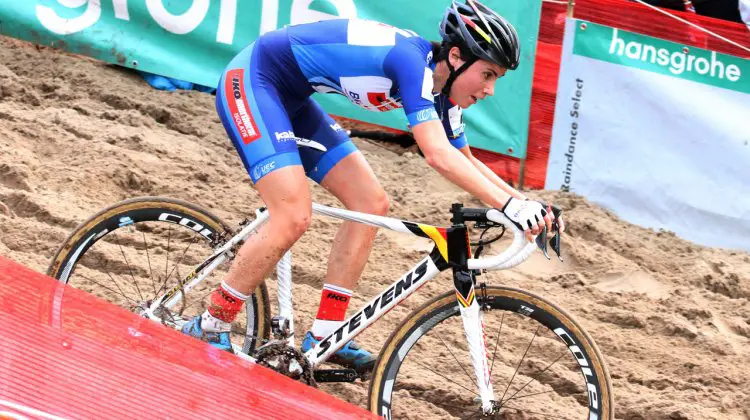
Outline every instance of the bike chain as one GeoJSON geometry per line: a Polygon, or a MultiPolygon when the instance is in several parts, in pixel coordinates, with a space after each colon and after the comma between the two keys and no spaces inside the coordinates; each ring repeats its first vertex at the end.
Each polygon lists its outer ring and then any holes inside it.
{"type": "Polygon", "coordinates": [[[312,369],[306,357],[298,350],[288,345],[286,341],[273,340],[269,342],[258,349],[254,355],[257,364],[264,366],[293,379],[298,380],[312,387],[318,387],[314,377],[312,369]],[[296,360],[302,369],[302,373],[298,374],[289,371],[290,360],[296,360]],[[277,366],[273,366],[268,361],[274,358],[278,361],[284,361],[277,366]]]}

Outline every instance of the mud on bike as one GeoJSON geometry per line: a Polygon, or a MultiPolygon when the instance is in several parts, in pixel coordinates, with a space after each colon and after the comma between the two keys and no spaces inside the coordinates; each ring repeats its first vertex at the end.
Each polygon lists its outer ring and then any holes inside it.
{"type": "MultiPolygon", "coordinates": [[[[610,419],[614,417],[613,395],[606,364],[594,341],[568,313],[545,298],[520,289],[486,284],[479,280],[485,271],[507,269],[523,262],[538,248],[547,255],[546,230],[532,244],[498,209],[451,206],[451,226],[440,227],[313,204],[313,213],[430,239],[435,245],[430,253],[350,317],[336,330],[303,355],[294,345],[294,319],[292,311],[292,256],[290,251],[276,264],[278,315],[273,317],[266,281],[257,288],[232,326],[232,344],[237,355],[313,385],[319,382],[350,382],[360,379],[370,379],[368,409],[388,419],[408,417],[423,409],[436,410],[447,418],[531,418],[610,419]],[[405,318],[385,342],[369,378],[347,369],[324,369],[320,366],[341,347],[444,270],[453,273],[453,289],[426,302],[405,318]],[[515,235],[511,243],[501,254],[480,258],[482,251],[509,229],[515,235]],[[482,239],[489,230],[500,233],[491,239],[482,239]],[[469,235],[482,231],[478,240],[472,243],[469,235]]],[[[236,231],[210,212],[194,204],[172,198],[144,197],[122,201],[97,213],[77,227],[57,250],[47,273],[62,282],[93,293],[152,320],[176,329],[204,310],[210,293],[225,275],[238,247],[269,218],[266,208],[257,209],[253,219],[244,219],[236,231]]],[[[559,257],[560,234],[548,241],[559,257]]]]}

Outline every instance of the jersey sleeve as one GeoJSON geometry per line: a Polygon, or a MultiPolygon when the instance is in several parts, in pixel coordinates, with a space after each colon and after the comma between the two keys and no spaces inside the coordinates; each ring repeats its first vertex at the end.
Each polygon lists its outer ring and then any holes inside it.
{"type": "Polygon", "coordinates": [[[403,41],[395,46],[384,62],[384,70],[387,76],[396,82],[400,91],[405,113],[412,128],[419,124],[429,121],[441,119],[435,108],[433,92],[433,72],[429,65],[432,53],[413,42],[403,41]]]}
{"type": "Polygon", "coordinates": [[[465,126],[463,122],[462,110],[458,105],[453,103],[445,94],[440,94],[435,102],[434,106],[436,111],[441,118],[446,135],[450,142],[455,148],[459,149],[467,145],[468,143],[464,130],[465,126]]]}

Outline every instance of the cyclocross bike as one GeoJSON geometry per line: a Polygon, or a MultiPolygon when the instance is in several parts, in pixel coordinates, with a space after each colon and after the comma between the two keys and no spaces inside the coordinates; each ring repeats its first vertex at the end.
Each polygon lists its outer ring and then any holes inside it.
{"type": "MultiPolygon", "coordinates": [[[[259,285],[232,327],[232,341],[237,355],[313,385],[317,382],[348,382],[368,378],[348,369],[322,369],[322,365],[334,352],[443,271],[452,270],[454,289],[430,300],[407,316],[384,343],[370,377],[368,409],[386,418],[528,418],[613,419],[614,407],[610,380],[603,357],[592,339],[568,313],[546,299],[519,289],[488,285],[477,280],[485,271],[507,269],[523,262],[539,247],[547,255],[546,229],[532,244],[498,209],[452,206],[451,226],[444,228],[313,204],[315,213],[427,238],[435,243],[431,252],[344,322],[343,326],[302,355],[294,346],[291,250],[277,264],[276,280],[279,315],[271,318],[267,284],[259,285]],[[503,235],[508,227],[515,235],[507,250],[493,257],[479,258],[483,249],[503,235]],[[477,242],[470,242],[470,228],[482,230],[477,242]],[[482,239],[490,228],[500,233],[493,239],[482,239]]],[[[60,281],[88,291],[160,323],[178,329],[191,317],[203,312],[208,297],[227,270],[239,246],[269,218],[266,208],[257,209],[254,220],[241,221],[237,234],[213,214],[196,205],[171,198],[145,197],[123,201],[103,210],[78,226],[57,251],[47,273],[60,281]]],[[[548,241],[560,257],[560,234],[548,241]]]]}

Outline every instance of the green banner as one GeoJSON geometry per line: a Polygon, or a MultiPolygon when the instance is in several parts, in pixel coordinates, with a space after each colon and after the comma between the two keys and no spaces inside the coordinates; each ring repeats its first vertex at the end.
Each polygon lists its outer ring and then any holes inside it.
{"type": "Polygon", "coordinates": [[[637,68],[651,72],[679,78],[745,93],[750,93],[750,60],[695,47],[689,47],[676,43],[588,22],[577,21],[574,48],[574,54],[612,63],[637,68]]]}
{"type": "MultiPolygon", "coordinates": [[[[449,2],[444,0],[425,2],[409,0],[376,1],[356,0],[42,0],[32,1],[0,0],[0,33],[40,44],[47,45],[128,67],[213,87],[225,66],[237,52],[261,34],[284,26],[338,17],[372,19],[405,29],[410,29],[429,39],[438,40],[438,25],[449,2]]],[[[542,1],[511,1],[489,0],[483,2],[506,17],[517,29],[522,41],[522,61],[518,70],[511,72],[497,83],[495,96],[464,113],[470,145],[521,158],[525,157],[535,50],[542,1]]],[[[315,94],[318,101],[332,114],[403,130],[407,130],[407,121],[402,112],[379,113],[367,111],[351,105],[347,99],[336,95],[315,94]]]]}

